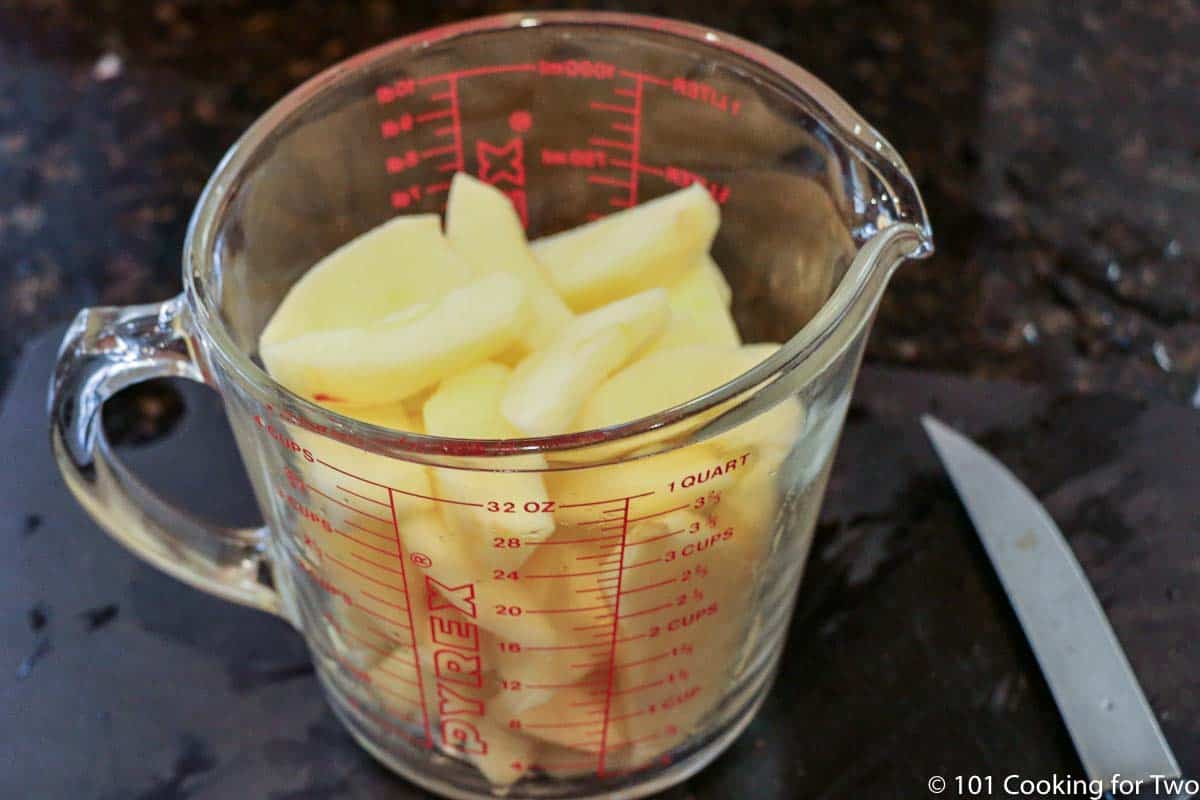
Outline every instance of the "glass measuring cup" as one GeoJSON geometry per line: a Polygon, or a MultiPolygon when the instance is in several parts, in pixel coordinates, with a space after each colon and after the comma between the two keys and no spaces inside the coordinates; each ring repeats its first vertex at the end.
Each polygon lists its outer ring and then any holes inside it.
{"type": "Polygon", "coordinates": [[[185,248],[184,293],[164,304],[84,310],[64,339],[50,399],[52,443],[73,493],[111,534],[160,568],[211,593],[285,616],[305,636],[332,707],[360,743],[389,767],[432,790],[452,797],[639,797],[678,782],[715,757],[747,724],[769,688],[872,313],[895,266],[931,250],[929,227],[913,180],[892,148],[824,85],[780,57],[725,34],[677,22],[618,14],[552,13],[500,16],[420,33],[362,54],[307,82],[262,117],[224,159],[200,200],[185,248]],[[442,210],[450,176],[463,169],[507,192],[535,237],[700,181],[723,206],[714,253],[734,289],[735,315],[747,341],[784,341],[782,348],[725,385],[670,409],[611,428],[536,439],[493,441],[438,438],[391,430],[385,412],[352,419],[275,384],[255,362],[258,334],[289,286],[320,257],[397,213],[442,210]],[[113,457],[98,424],[100,404],[122,386],[164,374],[204,381],[220,391],[267,525],[259,530],[222,530],[175,509],[152,495],[113,457]]]}

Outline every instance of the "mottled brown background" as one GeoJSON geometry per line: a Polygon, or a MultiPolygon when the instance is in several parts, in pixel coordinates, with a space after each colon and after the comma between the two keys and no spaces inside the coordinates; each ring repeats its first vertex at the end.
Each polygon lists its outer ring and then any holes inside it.
{"type": "MultiPolygon", "coordinates": [[[[916,414],[931,410],[956,423],[1011,465],[1046,504],[1077,552],[1186,771],[1200,772],[1200,390],[1200,4],[1159,0],[954,2],[950,0],[685,3],[679,1],[602,6],[689,18],[738,33],[792,57],[831,84],[898,146],[918,176],[934,223],[939,253],[900,271],[881,312],[835,468],[779,683],[746,735],[711,767],[665,798],[920,798],[928,775],[1078,772],[1078,763],[1036,665],[960,506],[917,426],[916,414]]],[[[41,418],[53,342],[43,337],[15,381],[16,353],[38,330],[67,320],[84,304],[155,301],[179,291],[179,251],[188,215],[207,175],[241,130],[279,96],[316,71],[364,47],[429,25],[517,6],[475,3],[178,1],[0,0],[0,387],[10,387],[0,431],[0,473],[0,659],[0,774],[0,796],[164,800],[318,800],[422,796],[372,763],[342,731],[319,696],[301,641],[282,622],[203,596],[144,565],[97,532],[54,477],[41,418]]],[[[194,388],[179,431],[200,460],[183,462],[175,439],[122,450],[124,458],[184,496],[200,482],[252,516],[214,397],[194,388]]],[[[161,389],[108,409],[119,440],[145,440],[177,416],[177,396],[161,389]]]]}
{"type": "MultiPolygon", "coordinates": [[[[602,3],[594,6],[679,16],[724,28],[780,51],[825,79],[889,137],[911,164],[927,199],[940,251],[932,261],[911,265],[899,275],[882,309],[869,356],[872,360],[1081,387],[1117,387],[1141,395],[1193,401],[1200,372],[1200,225],[1200,6],[1188,0],[1040,2],[730,0],[719,3],[602,3]]],[[[179,253],[187,218],[206,177],[238,133],[269,104],[314,72],[364,47],[440,22],[519,7],[508,3],[327,2],[134,0],[0,0],[0,376],[30,334],[86,305],[163,299],[179,289],[179,253]]]]}

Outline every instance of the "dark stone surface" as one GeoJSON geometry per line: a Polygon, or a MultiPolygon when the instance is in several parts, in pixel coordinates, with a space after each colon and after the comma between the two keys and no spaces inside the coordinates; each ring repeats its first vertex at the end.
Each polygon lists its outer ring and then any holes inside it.
{"type": "MultiPolygon", "coordinates": [[[[1051,702],[986,561],[914,421],[917,411],[933,408],[992,448],[1045,500],[1081,556],[1180,757],[1192,776],[1200,770],[1200,651],[1197,419],[1187,406],[1200,406],[1200,57],[1200,9],[1193,0],[985,1],[732,0],[706,5],[657,1],[590,5],[689,18],[734,32],[780,51],[827,81],[891,139],[914,169],[930,208],[940,252],[900,272],[881,307],[867,361],[939,370],[937,376],[868,368],[846,436],[793,630],[787,666],[770,704],[730,753],[670,798],[743,796],[786,797],[923,797],[928,774],[1070,771],[1077,768],[1051,702]]],[[[363,0],[0,0],[0,386],[10,386],[3,426],[0,636],[0,797],[195,798],[417,797],[354,747],[323,706],[298,638],[284,624],[203,596],[143,566],[97,532],[51,470],[43,429],[47,339],[18,378],[15,355],[41,329],[67,319],[82,305],[162,300],[179,289],[179,254],[189,211],[218,158],[255,116],[304,78],[364,47],[435,24],[520,6],[472,1],[432,4],[363,0]]],[[[156,436],[165,430],[206,442],[215,423],[212,399],[181,419],[178,393],[158,384],[106,409],[110,429],[131,460],[154,469],[166,488],[188,495],[198,477],[156,436]]],[[[204,479],[246,520],[254,516],[230,453],[205,449],[215,466],[204,479]]]]}
{"type": "MultiPolygon", "coordinates": [[[[764,709],[734,746],[707,769],[663,798],[924,798],[930,775],[1065,775],[1079,770],[1070,743],[1028,647],[967,519],[916,421],[929,410],[991,448],[1036,492],[1065,531],[1096,589],[1187,776],[1200,775],[1200,544],[1200,420],[1191,409],[1109,393],[1087,394],[892,368],[864,369],[834,472],[779,680],[764,709]]],[[[414,798],[426,795],[387,772],[355,746],[324,705],[301,639],[282,621],[206,596],[144,565],[100,532],[62,486],[44,439],[44,393],[57,336],[50,333],[29,349],[0,417],[0,450],[13,455],[0,465],[0,543],[0,709],[0,797],[183,800],[414,798]]],[[[156,488],[196,509],[204,496],[221,496],[222,522],[248,525],[256,514],[215,394],[184,383],[184,412],[171,436],[121,448],[122,456],[156,488]]]]}
{"type": "MultiPolygon", "coordinates": [[[[901,271],[885,301],[869,351],[872,360],[1076,388],[1118,388],[1137,395],[1194,402],[1200,368],[1200,119],[1196,88],[1200,83],[1200,10],[1194,0],[1084,0],[1080,2],[912,0],[730,0],[708,3],[656,2],[559,3],[562,8],[592,6],[685,17],[737,33],[789,56],[822,77],[888,136],[910,163],[928,202],[940,253],[901,271]]],[[[314,72],[374,43],[440,23],[521,6],[496,2],[404,3],[385,0],[0,0],[0,381],[23,340],[39,327],[66,319],[82,305],[160,300],[179,290],[179,251],[188,214],[219,156],[256,115],[314,72]]]]}

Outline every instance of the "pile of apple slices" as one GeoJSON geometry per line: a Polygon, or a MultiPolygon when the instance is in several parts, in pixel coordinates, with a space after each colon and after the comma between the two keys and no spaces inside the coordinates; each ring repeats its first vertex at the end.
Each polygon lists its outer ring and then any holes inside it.
{"type": "MultiPolygon", "coordinates": [[[[443,437],[506,439],[594,429],[631,421],[687,401],[731,380],[774,352],[776,344],[743,345],[730,312],[731,290],[708,251],[719,225],[718,207],[698,184],[571,230],[528,243],[511,202],[496,189],[462,173],[451,181],[444,235],[437,215],[400,216],[353,240],[318,263],[293,286],[261,335],[260,355],[271,376],[293,391],[346,415],[389,427],[443,437]]],[[[756,459],[726,482],[720,520],[707,508],[703,519],[690,511],[642,523],[638,538],[665,540],[653,526],[737,528],[736,540],[723,544],[724,573],[713,580],[706,603],[721,604],[724,617],[709,622],[707,641],[685,664],[693,676],[711,676],[704,693],[670,720],[676,738],[645,744],[635,721],[609,732],[609,745],[624,736],[629,763],[647,762],[688,734],[695,720],[718,701],[745,627],[754,569],[764,559],[776,502],[773,474],[798,434],[803,414],[791,400],[712,441],[613,466],[566,465],[547,473],[548,459],[577,460],[578,454],[529,455],[505,463],[505,472],[434,468],[377,456],[331,440],[314,443],[345,469],[407,493],[396,500],[397,526],[407,548],[431,556],[427,574],[447,586],[476,583],[481,607],[510,604],[536,608],[577,602],[578,591],[595,591],[595,577],[572,581],[495,582],[492,576],[526,568],[535,573],[570,572],[569,548],[538,546],[580,522],[561,510],[495,514],[468,504],[427,504],[411,498],[434,495],[481,503],[496,497],[559,501],[559,506],[658,488],[693,469],[754,453],[756,459]],[[520,537],[521,549],[493,549],[493,537],[520,537]]],[[[579,746],[551,723],[542,732],[513,733],[509,718],[557,720],[580,704],[577,690],[500,695],[489,706],[490,754],[473,760],[496,787],[513,783],[536,754],[579,746]]],[[[485,665],[497,683],[516,669],[528,683],[558,684],[577,656],[554,656],[580,636],[564,616],[483,618],[485,665]],[[518,663],[498,643],[524,639],[550,654],[518,663]]],[[[655,432],[630,443],[605,444],[605,458],[648,445],[668,434],[655,432]]],[[[331,554],[349,546],[330,531],[305,530],[331,554]]],[[[387,674],[388,658],[422,658],[428,647],[411,654],[405,647],[364,667],[387,674]]],[[[648,661],[657,642],[631,642],[622,656],[635,663],[642,648],[648,661]]],[[[637,596],[647,608],[676,596],[670,587],[637,596]]],[[[353,585],[362,578],[329,564],[336,583],[353,585]]],[[[372,622],[349,609],[339,624],[369,627],[372,622]]],[[[620,681],[646,683],[646,676],[631,668],[620,681]]],[[[696,496],[715,489],[711,484],[695,489],[696,496]]]]}

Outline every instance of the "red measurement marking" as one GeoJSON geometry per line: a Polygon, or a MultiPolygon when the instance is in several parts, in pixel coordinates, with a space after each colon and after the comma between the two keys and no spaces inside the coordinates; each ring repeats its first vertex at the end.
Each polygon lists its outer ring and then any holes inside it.
{"type": "Polygon", "coordinates": [[[338,631],[347,637],[356,641],[362,646],[379,654],[385,655],[389,654],[391,650],[358,636],[350,631],[344,631],[340,630],[338,631]]]}
{"type": "Polygon", "coordinates": [[[384,507],[388,507],[388,503],[370,497],[359,493],[352,490],[339,484],[336,484],[336,488],[351,495],[379,505],[384,507]]]}
{"type": "Polygon", "coordinates": [[[596,593],[605,592],[609,591],[611,587],[594,587],[593,588],[583,589],[579,589],[575,592],[581,594],[588,593],[596,593]]]}
{"type": "Polygon", "coordinates": [[[641,120],[643,101],[644,77],[637,77],[635,85],[634,109],[632,138],[633,142],[630,172],[630,186],[628,202],[629,207],[636,205],[638,198],[638,166],[640,159],[641,133],[641,120]]]}
{"type": "Polygon", "coordinates": [[[375,684],[374,688],[379,691],[392,697],[416,705],[423,705],[423,701],[417,698],[414,698],[400,691],[388,688],[380,684],[375,684]]]}
{"type": "Polygon", "coordinates": [[[621,69],[619,74],[625,77],[661,86],[671,86],[671,81],[650,74],[621,69]]]}
{"type": "Polygon", "coordinates": [[[593,101],[590,105],[592,109],[626,114],[629,115],[636,115],[637,111],[636,107],[630,107],[593,101]]]}
{"type": "Polygon", "coordinates": [[[430,111],[415,115],[415,119],[418,123],[422,123],[434,120],[453,116],[453,110],[449,109],[437,109],[439,110],[430,111]]]}
{"type": "Polygon", "coordinates": [[[579,645],[551,646],[538,646],[524,647],[523,650],[528,651],[551,651],[566,650],[585,649],[604,646],[603,641],[591,644],[579,645]]]}
{"type": "Polygon", "coordinates": [[[606,763],[606,754],[616,676],[615,667],[620,611],[620,602],[625,550],[630,504],[630,498],[625,498],[622,511],[622,526],[619,555],[620,566],[618,568],[615,606],[613,610],[614,614],[609,635],[609,654],[607,662],[607,676],[601,734],[599,763],[597,769],[598,776],[604,777],[606,763]]]}
{"type": "Polygon", "coordinates": [[[632,662],[617,665],[617,669],[630,667],[653,662],[670,657],[674,653],[669,650],[658,655],[632,662]]]}
{"type": "Polygon", "coordinates": [[[614,207],[623,209],[632,207],[633,203],[627,199],[613,197],[609,199],[609,204],[614,207]]]}
{"type": "Polygon", "coordinates": [[[522,578],[535,579],[562,578],[577,577],[581,577],[594,575],[609,574],[616,570],[605,569],[604,570],[570,573],[531,575],[526,574],[521,576],[522,578]]]}
{"type": "Polygon", "coordinates": [[[456,152],[456,145],[450,145],[427,149],[420,152],[421,158],[429,158],[435,156],[456,152]]]}
{"type": "Polygon", "coordinates": [[[631,589],[624,590],[623,594],[627,595],[671,584],[676,582],[678,578],[669,579],[631,589]]]}
{"type": "Polygon", "coordinates": [[[399,682],[420,688],[419,682],[405,677],[386,669],[380,665],[372,668],[377,672],[399,682]]]}
{"type": "MultiPolygon", "coordinates": [[[[385,565],[373,561],[358,553],[352,552],[349,555],[365,563],[383,571],[403,576],[403,569],[395,569],[385,565]]],[[[407,590],[405,589],[405,593],[407,594],[407,590]]]]}
{"type": "Polygon", "coordinates": [[[630,184],[628,180],[622,180],[600,175],[589,175],[587,180],[591,183],[625,188],[629,188],[630,184]]]}
{"type": "Polygon", "coordinates": [[[609,147],[632,151],[634,146],[630,143],[617,141],[601,137],[590,137],[588,142],[594,146],[609,147]]]}
{"type": "Polygon", "coordinates": [[[661,562],[661,557],[654,559],[636,563],[636,564],[627,565],[623,568],[626,570],[629,570],[661,562]]]}
{"type": "MultiPolygon", "coordinates": [[[[405,587],[405,595],[406,599],[410,598],[407,588],[407,578],[405,573],[403,553],[400,542],[398,519],[394,497],[394,490],[388,489],[388,499],[391,515],[392,528],[395,534],[396,557],[400,566],[399,570],[402,582],[405,587]]],[[[416,671],[425,738],[426,747],[433,748],[433,743],[428,712],[424,698],[425,694],[423,686],[422,670],[418,669],[416,671]]],[[[411,644],[414,656],[414,665],[420,661],[410,600],[406,613],[411,644]]]]}
{"type": "MultiPolygon", "coordinates": [[[[535,729],[563,729],[581,727],[593,727],[599,724],[596,720],[586,721],[558,723],[526,724],[522,724],[522,728],[535,729]]],[[[586,764],[592,764],[591,759],[586,764]]]]}
{"type": "Polygon", "coordinates": [[[630,522],[637,522],[673,513],[690,507],[689,502],[681,505],[661,511],[648,514],[630,519],[630,522]]]}
{"type": "Polygon", "coordinates": [[[558,684],[526,684],[529,688],[540,689],[582,688],[597,685],[596,681],[587,681],[574,683],[558,684]]]}
{"type": "Polygon", "coordinates": [[[387,519],[373,515],[346,503],[330,495],[319,489],[314,485],[306,483],[307,488],[319,495],[347,509],[363,516],[380,522],[387,523],[387,519]]]}
{"type": "Polygon", "coordinates": [[[432,501],[479,508],[483,508],[485,504],[460,501],[455,500],[424,495],[399,489],[391,489],[393,492],[407,496],[415,497],[432,501]]]}
{"type": "MultiPolygon", "coordinates": [[[[612,626],[608,623],[603,623],[598,625],[593,625],[571,628],[575,631],[582,631],[600,629],[607,629],[612,626]]],[[[609,634],[605,633],[606,634],[597,634],[597,638],[609,638],[609,634]]]]}
{"type": "Polygon", "coordinates": [[[651,174],[662,178],[665,174],[665,169],[641,163],[635,165],[632,161],[620,159],[613,159],[610,163],[615,167],[632,169],[637,172],[651,174]]]}
{"type": "Polygon", "coordinates": [[[363,606],[359,605],[357,610],[402,629],[411,630],[411,627],[388,616],[363,606]]]}
{"type": "Polygon", "coordinates": [[[532,127],[532,116],[528,111],[520,110],[516,110],[511,113],[509,117],[508,122],[510,129],[518,133],[526,132],[532,127]]]}
{"type": "Polygon", "coordinates": [[[646,709],[638,711],[616,717],[614,717],[609,721],[620,721],[628,719],[637,717],[648,713],[646,709]]]}
{"type": "Polygon", "coordinates": [[[434,194],[448,191],[450,187],[450,182],[441,182],[443,183],[430,184],[425,187],[426,194],[434,194]]]}
{"type": "Polygon", "coordinates": [[[642,684],[612,693],[614,696],[634,693],[665,684],[668,680],[665,678],[655,681],[642,684]]]}
{"type": "Polygon", "coordinates": [[[393,590],[402,592],[406,591],[404,587],[398,587],[392,584],[386,582],[361,571],[334,556],[326,552],[325,557],[349,572],[369,581],[393,590]]]}
{"type": "Polygon", "coordinates": [[[390,542],[394,539],[391,535],[373,531],[349,520],[342,521],[347,525],[368,534],[381,538],[390,542]]]}
{"type": "Polygon", "coordinates": [[[592,525],[601,525],[613,522],[615,518],[609,517],[611,518],[604,518],[579,522],[574,524],[577,527],[584,527],[592,525]]]}
{"type": "Polygon", "coordinates": [[[618,643],[622,643],[632,641],[650,637],[648,633],[644,633],[642,634],[634,635],[617,639],[618,643]]]}
{"type": "Polygon", "coordinates": [[[381,548],[370,544],[347,534],[345,532],[335,529],[335,532],[346,539],[358,545],[382,554],[391,558],[396,558],[390,550],[381,548]]]}
{"type": "Polygon", "coordinates": [[[600,553],[591,555],[583,556],[577,556],[575,560],[590,560],[606,558],[610,557],[611,554],[605,553],[600,553]]]}
{"type": "MultiPolygon", "coordinates": [[[[613,503],[624,503],[625,500],[635,500],[639,498],[647,498],[655,492],[643,492],[640,494],[632,494],[627,498],[612,498],[605,500],[593,500],[588,503],[563,503],[558,505],[559,509],[582,509],[583,506],[604,506],[613,503]]],[[[623,513],[622,509],[611,509],[619,513],[623,513]]],[[[608,513],[606,511],[600,513],[608,513]]]]}
{"type": "Polygon", "coordinates": [[[346,476],[353,478],[362,482],[374,485],[384,489],[389,488],[384,484],[378,483],[346,471],[318,458],[316,461],[323,466],[329,468],[346,476]]]}
{"type": "Polygon", "coordinates": [[[457,162],[446,162],[436,166],[437,171],[442,172],[461,171],[461,168],[457,162]]]}
{"type": "Polygon", "coordinates": [[[552,545],[568,545],[610,540],[608,539],[618,538],[618,535],[607,535],[604,536],[582,539],[538,542],[540,541],[536,539],[527,539],[526,541],[530,543],[539,544],[543,546],[552,545]]]}
{"type": "Polygon", "coordinates": [[[537,65],[530,63],[487,66],[444,73],[417,79],[416,84],[421,85],[427,85],[443,81],[454,81],[458,79],[488,75],[492,75],[519,72],[531,72],[537,70],[537,65]]]}
{"type": "Polygon", "coordinates": [[[365,590],[360,590],[362,595],[372,600],[391,607],[400,611],[408,611],[409,609],[407,605],[400,605],[389,601],[385,599],[372,594],[365,590]]]}
{"type": "Polygon", "coordinates": [[[582,613],[582,612],[606,609],[608,606],[600,605],[601,606],[574,608],[556,609],[537,609],[533,610],[527,609],[524,613],[531,614],[551,614],[574,613],[582,613]]]}
{"type": "Polygon", "coordinates": [[[679,529],[662,535],[631,543],[630,547],[647,544],[669,538],[684,533],[686,529],[679,529]]]}
{"type": "Polygon", "coordinates": [[[614,130],[626,133],[634,133],[637,129],[631,125],[615,122],[609,126],[614,130]]]}
{"type": "Polygon", "coordinates": [[[654,613],[672,607],[674,603],[666,603],[661,605],[652,607],[638,612],[618,616],[619,619],[628,619],[654,613]]]}
{"type": "Polygon", "coordinates": [[[568,665],[569,668],[574,669],[592,669],[608,665],[606,660],[599,662],[592,662],[568,665]]]}

